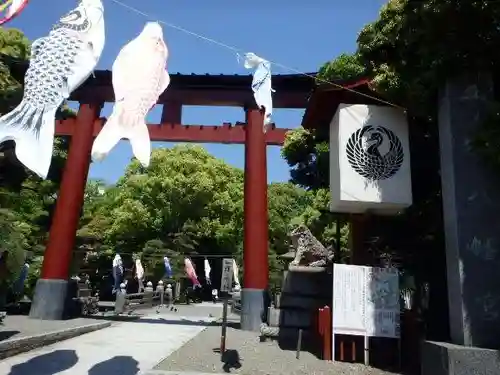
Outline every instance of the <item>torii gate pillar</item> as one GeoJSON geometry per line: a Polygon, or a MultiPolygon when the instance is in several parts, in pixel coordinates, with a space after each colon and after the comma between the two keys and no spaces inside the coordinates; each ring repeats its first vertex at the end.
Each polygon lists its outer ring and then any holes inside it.
{"type": "Polygon", "coordinates": [[[94,124],[100,113],[101,105],[81,104],[76,118],[75,131],[72,137],[54,214],[47,247],[45,251],[41,277],[37,282],[29,316],[35,319],[58,320],[63,318],[68,280],[76,235],[89,167],[93,140],[94,124]]]}
{"type": "Polygon", "coordinates": [[[241,295],[242,304],[241,329],[251,331],[259,331],[265,307],[265,295],[267,291],[269,274],[268,265],[268,213],[267,190],[267,151],[265,135],[263,128],[263,113],[257,109],[246,109],[246,118],[244,200],[244,280],[241,295]]]}

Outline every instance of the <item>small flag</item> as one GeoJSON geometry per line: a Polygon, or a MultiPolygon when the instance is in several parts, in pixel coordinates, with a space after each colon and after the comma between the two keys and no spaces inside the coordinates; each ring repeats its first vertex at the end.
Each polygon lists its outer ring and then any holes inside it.
{"type": "Polygon", "coordinates": [[[135,263],[136,269],[136,276],[138,280],[142,280],[144,276],[144,269],[143,267],[140,259],[136,259],[135,263]]]}
{"type": "Polygon", "coordinates": [[[271,122],[271,117],[273,109],[272,93],[273,91],[271,83],[272,76],[271,75],[271,66],[270,62],[261,58],[253,53],[249,53],[245,54],[245,58],[244,65],[246,69],[255,69],[253,75],[252,88],[257,106],[260,108],[264,108],[265,112],[264,121],[264,131],[266,131],[271,122]]]}
{"type": "Polygon", "coordinates": [[[165,275],[166,273],[167,278],[171,278],[173,274],[172,269],[170,264],[169,259],[166,255],[163,259],[164,259],[165,275]]]}
{"type": "Polygon", "coordinates": [[[112,263],[112,267],[114,282],[114,287],[113,291],[115,292],[120,289],[119,288],[121,282],[122,282],[124,270],[123,272],[123,263],[120,255],[116,254],[114,258],[112,263]]]}
{"type": "Polygon", "coordinates": [[[192,263],[189,258],[185,258],[184,263],[185,261],[185,271],[187,275],[191,280],[194,286],[201,286],[200,282],[199,282],[197,277],[196,272],[192,263]]]}
{"type": "Polygon", "coordinates": [[[241,287],[238,274],[239,273],[237,264],[234,258],[233,259],[233,280],[235,284],[235,289],[240,291],[241,287]]]}
{"type": "Polygon", "coordinates": [[[207,284],[211,284],[210,276],[211,270],[210,264],[208,260],[205,257],[204,264],[205,277],[207,284]]]}
{"type": "Polygon", "coordinates": [[[29,269],[29,264],[25,263],[22,268],[21,271],[19,278],[16,281],[13,287],[13,290],[15,294],[20,294],[23,292],[24,288],[24,284],[27,278],[29,269]]]}

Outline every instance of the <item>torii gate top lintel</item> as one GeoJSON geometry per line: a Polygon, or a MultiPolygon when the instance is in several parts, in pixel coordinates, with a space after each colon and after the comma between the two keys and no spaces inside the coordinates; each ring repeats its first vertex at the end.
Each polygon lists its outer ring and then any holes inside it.
{"type": "MultiPolygon", "coordinates": [[[[168,89],[159,98],[158,104],[166,104],[175,103],[183,105],[222,106],[248,107],[254,105],[253,94],[251,90],[252,75],[237,75],[187,74],[175,73],[170,75],[171,81],[168,89]]],[[[309,96],[315,85],[314,81],[311,77],[298,74],[272,75],[273,87],[276,91],[273,96],[273,108],[294,108],[301,109],[307,107],[309,96]]],[[[114,102],[114,96],[111,82],[112,72],[108,70],[95,71],[95,78],[92,77],[72,95],[71,100],[80,101],[90,98],[104,102],[114,102]]]]}
{"type": "MultiPolygon", "coordinates": [[[[169,104],[174,103],[182,105],[224,106],[247,107],[254,105],[254,99],[251,89],[252,75],[193,74],[170,73],[171,80],[169,87],[159,99],[158,104],[169,104]]],[[[307,107],[309,96],[315,86],[315,73],[308,74],[294,74],[272,75],[272,81],[273,87],[276,91],[273,96],[273,108],[293,108],[302,109],[307,107]]],[[[114,95],[112,85],[112,72],[108,70],[97,70],[82,86],[72,93],[70,100],[85,103],[89,101],[96,103],[114,102],[114,95]]],[[[28,61],[18,60],[0,53],[0,58],[9,68],[12,75],[21,83],[29,65],[28,61]]]]}
{"type": "MultiPolygon", "coordinates": [[[[185,74],[175,73],[171,75],[171,82],[169,87],[158,100],[158,104],[163,106],[160,124],[148,124],[151,141],[238,144],[244,144],[246,139],[245,122],[234,124],[227,123],[208,125],[191,124],[187,125],[182,125],[182,116],[183,106],[233,106],[247,109],[255,108],[255,102],[251,88],[253,75],[193,74],[185,74]]],[[[305,75],[301,74],[294,74],[272,75],[272,81],[275,92],[273,96],[273,108],[279,108],[303,109],[307,107],[311,93],[315,86],[315,73],[305,75]]],[[[85,83],[72,94],[69,100],[84,104],[101,105],[115,101],[112,83],[112,72],[108,70],[97,70],[85,83]]],[[[23,81],[29,62],[12,58],[8,56],[0,54],[0,58],[9,68],[12,74],[19,82],[23,81]]],[[[272,126],[264,136],[266,145],[282,145],[288,128],[272,126]]],[[[75,120],[71,118],[56,122],[55,134],[62,136],[71,136],[75,131],[75,120]]],[[[97,136],[105,122],[104,117],[95,121],[93,128],[93,137],[97,136]]]]}

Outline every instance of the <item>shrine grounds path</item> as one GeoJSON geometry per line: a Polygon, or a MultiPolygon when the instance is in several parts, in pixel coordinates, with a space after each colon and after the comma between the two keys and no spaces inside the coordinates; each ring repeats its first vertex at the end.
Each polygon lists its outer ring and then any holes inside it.
{"type": "MultiPolygon", "coordinates": [[[[225,373],[219,354],[213,351],[219,346],[221,327],[217,322],[223,313],[221,304],[202,303],[197,305],[177,306],[177,312],[162,308],[158,314],[155,310],[150,310],[140,320],[115,322],[109,327],[38,349],[14,356],[0,361],[0,375],[204,375],[225,373]]],[[[315,375],[324,374],[347,375],[387,375],[391,373],[358,365],[320,361],[307,352],[302,352],[299,361],[295,357],[295,352],[281,350],[275,342],[260,343],[256,333],[228,327],[227,340],[228,353],[233,353],[231,360],[239,360],[242,367],[229,369],[231,373],[246,375],[315,375]]]]}
{"type": "Polygon", "coordinates": [[[138,320],[113,323],[110,327],[11,357],[0,361],[0,375],[135,375],[142,371],[148,371],[164,358],[169,355],[202,331],[209,324],[220,316],[221,308],[205,308],[201,306],[180,307],[178,313],[163,310],[158,314],[154,311],[138,320]]]}
{"type": "MultiPolygon", "coordinates": [[[[245,375],[360,375],[389,375],[393,373],[357,364],[323,361],[319,360],[311,354],[304,351],[300,353],[300,359],[296,359],[294,351],[281,350],[276,342],[259,342],[258,335],[254,332],[250,332],[228,327],[226,347],[230,354],[226,361],[231,363],[239,361],[241,368],[229,367],[230,373],[245,375]]],[[[220,354],[215,349],[219,347],[221,331],[220,326],[209,326],[199,334],[156,366],[155,370],[144,375],[206,375],[210,373],[221,374],[225,372],[220,354]]],[[[229,323],[239,321],[239,317],[233,316],[229,323]]]]}

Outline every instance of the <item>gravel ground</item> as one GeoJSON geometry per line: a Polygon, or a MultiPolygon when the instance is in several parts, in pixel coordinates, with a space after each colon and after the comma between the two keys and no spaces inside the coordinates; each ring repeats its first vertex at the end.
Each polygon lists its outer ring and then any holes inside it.
{"type": "Polygon", "coordinates": [[[310,353],[302,352],[299,361],[295,357],[295,352],[281,350],[275,342],[260,343],[256,333],[232,328],[228,328],[227,337],[227,349],[230,356],[229,360],[239,359],[242,366],[238,369],[223,369],[223,364],[218,353],[213,350],[219,347],[221,328],[218,326],[210,326],[178,350],[157,365],[154,370],[173,371],[193,371],[209,373],[216,373],[229,372],[244,375],[307,375],[333,374],[338,375],[384,375],[395,374],[357,364],[336,363],[319,360],[310,353]]]}

